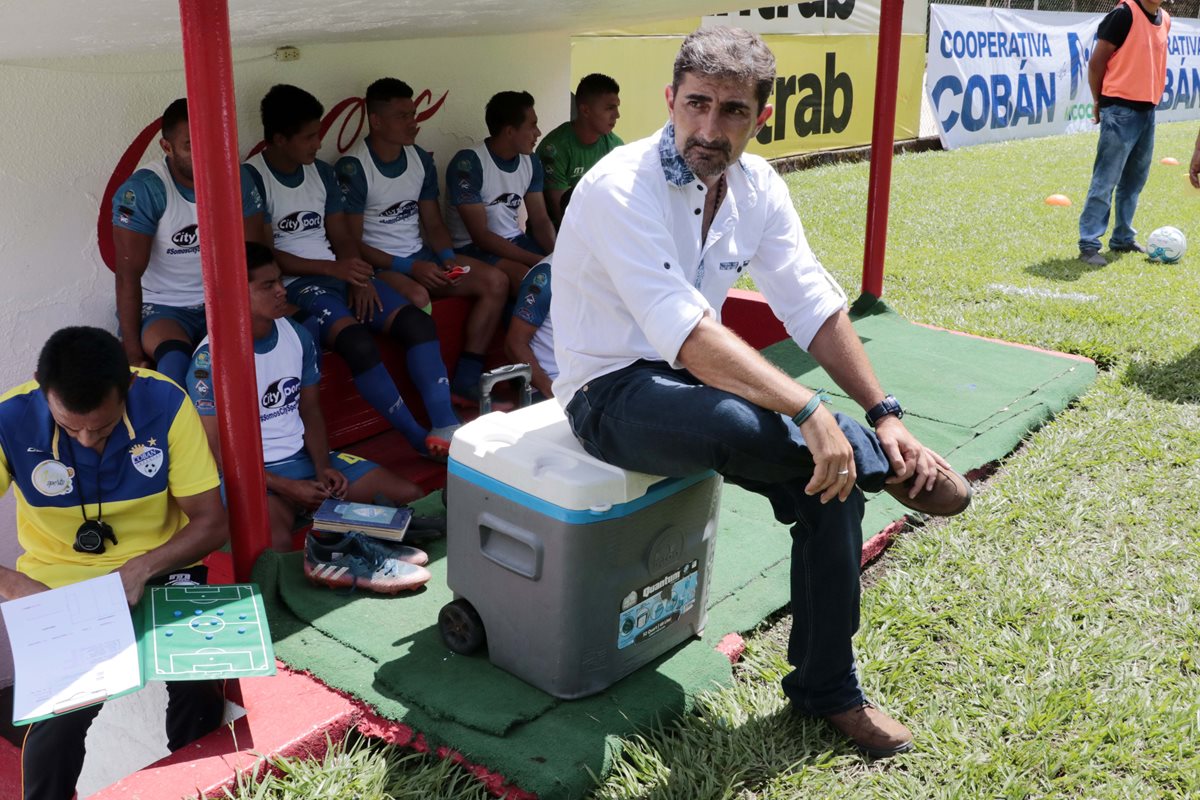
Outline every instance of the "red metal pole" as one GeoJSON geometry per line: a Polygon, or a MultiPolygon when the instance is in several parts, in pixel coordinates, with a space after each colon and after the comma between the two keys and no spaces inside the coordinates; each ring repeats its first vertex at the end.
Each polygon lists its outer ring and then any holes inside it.
{"type": "Polygon", "coordinates": [[[877,298],[882,295],[892,165],[903,13],[903,0],[885,0],[881,5],[881,13],[868,193],[866,232],[864,252],[862,293],[877,298]]]}
{"type": "Polygon", "coordinates": [[[208,329],[213,363],[212,378],[217,404],[223,470],[229,514],[235,576],[238,581],[248,581],[254,561],[270,543],[249,307],[241,200],[233,76],[227,0],[180,0],[180,10],[208,329]]]}

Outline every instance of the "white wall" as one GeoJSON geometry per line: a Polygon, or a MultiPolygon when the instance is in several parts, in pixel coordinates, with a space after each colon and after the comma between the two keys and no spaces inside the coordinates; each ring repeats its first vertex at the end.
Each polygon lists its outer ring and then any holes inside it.
{"type": "MultiPolygon", "coordinates": [[[[104,188],[120,156],[139,132],[185,90],[181,55],[90,58],[0,66],[0,247],[0,277],[4,299],[0,309],[0,391],[31,377],[37,353],[49,334],[66,324],[90,324],[116,331],[112,275],[98,254],[96,222],[104,188]]],[[[269,48],[234,51],[240,148],[243,156],[262,136],[257,103],[273,83],[295,83],[316,95],[328,110],[347,96],[361,97],[370,81],[383,76],[401,77],[418,92],[430,88],[435,100],[448,90],[444,106],[423,127],[417,142],[434,153],[440,171],[457,148],[477,144],[486,134],[482,111],[489,96],[503,89],[524,89],[533,93],[544,132],[568,118],[570,55],[568,34],[543,34],[304,46],[297,62],[276,62],[269,48]]],[[[0,564],[11,565],[18,554],[11,502],[0,504],[0,564]]],[[[11,681],[8,644],[0,629],[0,686],[11,681]]],[[[334,123],[321,156],[332,161],[338,155],[334,141],[341,123],[334,123]]]]}

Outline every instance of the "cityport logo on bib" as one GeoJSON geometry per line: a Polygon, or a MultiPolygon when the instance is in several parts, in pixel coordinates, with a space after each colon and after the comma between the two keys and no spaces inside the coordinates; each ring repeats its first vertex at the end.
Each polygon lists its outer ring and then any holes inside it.
{"type": "Polygon", "coordinates": [[[418,204],[416,201],[409,200],[396,203],[381,212],[380,217],[380,221],[386,224],[390,224],[411,219],[418,213],[418,204]]]}
{"type": "Polygon", "coordinates": [[[322,214],[311,211],[297,211],[280,219],[277,223],[278,230],[287,233],[294,233],[321,228],[323,220],[322,214]]]}
{"type": "Polygon", "coordinates": [[[161,449],[156,447],[156,440],[152,438],[145,444],[134,444],[129,450],[132,464],[137,471],[146,477],[151,478],[157,474],[162,466],[164,453],[161,449]]]}
{"type": "Polygon", "coordinates": [[[171,239],[172,243],[180,247],[187,248],[198,246],[199,241],[198,232],[198,228],[196,224],[189,224],[172,235],[171,239]]]}
{"type": "Polygon", "coordinates": [[[190,224],[175,232],[171,237],[171,241],[174,246],[167,248],[167,254],[172,255],[192,254],[199,251],[198,225],[190,224]]]}
{"type": "Polygon", "coordinates": [[[491,206],[499,205],[503,205],[512,210],[516,210],[521,206],[522,198],[520,195],[513,193],[503,193],[487,204],[491,206]]]}

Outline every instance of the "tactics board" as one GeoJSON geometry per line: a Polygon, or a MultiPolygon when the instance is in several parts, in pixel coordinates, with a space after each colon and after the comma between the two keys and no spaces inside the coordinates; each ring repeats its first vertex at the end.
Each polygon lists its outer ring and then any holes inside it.
{"type": "Polygon", "coordinates": [[[143,604],[144,614],[140,643],[144,679],[167,681],[263,676],[276,674],[276,667],[272,643],[262,602],[256,586],[249,584],[176,586],[149,586],[143,604]]]}

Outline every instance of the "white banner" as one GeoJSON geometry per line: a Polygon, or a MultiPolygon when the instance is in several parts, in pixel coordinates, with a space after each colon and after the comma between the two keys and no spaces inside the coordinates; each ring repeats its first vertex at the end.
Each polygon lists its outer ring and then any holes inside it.
{"type": "MultiPolygon", "coordinates": [[[[1086,73],[1102,14],[1020,11],[932,4],[925,88],[938,124],[942,145],[948,149],[974,144],[1092,130],[1093,100],[1086,73]]],[[[1200,118],[1200,21],[1172,17],[1166,87],[1157,111],[1158,122],[1200,118]]]]}
{"type": "MultiPolygon", "coordinates": [[[[811,0],[804,2],[766,6],[705,16],[701,23],[702,27],[719,26],[741,27],[761,34],[802,34],[821,35],[860,34],[877,35],[879,31],[881,0],[811,0]]],[[[905,0],[902,28],[905,34],[924,34],[927,0],[905,0]]]]}

